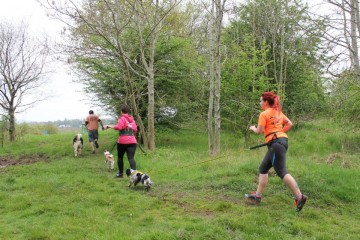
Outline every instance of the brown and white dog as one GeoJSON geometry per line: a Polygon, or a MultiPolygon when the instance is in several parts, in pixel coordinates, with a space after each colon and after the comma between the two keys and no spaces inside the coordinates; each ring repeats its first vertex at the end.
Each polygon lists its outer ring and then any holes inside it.
{"type": "Polygon", "coordinates": [[[114,159],[113,154],[112,154],[107,150],[105,150],[104,153],[105,158],[105,162],[109,169],[110,170],[114,170],[114,159]]]}
{"type": "Polygon", "coordinates": [[[74,138],[73,141],[73,145],[75,156],[76,157],[81,155],[82,154],[83,142],[82,136],[79,132],[74,138]]]}
{"type": "Polygon", "coordinates": [[[131,187],[132,185],[136,186],[140,181],[142,183],[146,190],[147,191],[149,190],[152,184],[152,182],[149,176],[145,173],[143,173],[139,171],[131,169],[126,169],[126,175],[130,178],[128,187],[131,187]]]}

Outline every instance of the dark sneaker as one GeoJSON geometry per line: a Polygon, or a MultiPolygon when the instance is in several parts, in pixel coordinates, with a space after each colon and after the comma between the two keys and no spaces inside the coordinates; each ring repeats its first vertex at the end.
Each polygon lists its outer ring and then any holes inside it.
{"type": "Polygon", "coordinates": [[[116,176],[118,178],[123,178],[123,173],[117,173],[116,176]]]}
{"type": "Polygon", "coordinates": [[[259,204],[261,201],[261,196],[257,195],[256,196],[256,192],[252,192],[249,194],[245,194],[245,199],[246,197],[249,201],[250,199],[250,203],[255,204],[259,204]]]}
{"type": "Polygon", "coordinates": [[[301,199],[299,200],[296,199],[295,202],[296,208],[296,212],[300,212],[305,204],[308,198],[306,195],[302,195],[301,199]]]}
{"type": "Polygon", "coordinates": [[[97,149],[98,147],[99,149],[99,145],[97,141],[94,142],[94,143],[97,149]]]}
{"type": "Polygon", "coordinates": [[[92,150],[92,153],[95,154],[95,150],[92,150]]]}

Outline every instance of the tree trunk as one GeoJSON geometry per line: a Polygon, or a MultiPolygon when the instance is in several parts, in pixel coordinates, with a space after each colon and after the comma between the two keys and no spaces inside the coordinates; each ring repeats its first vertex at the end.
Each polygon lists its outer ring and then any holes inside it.
{"type": "Polygon", "coordinates": [[[134,88],[134,83],[128,71],[128,73],[126,76],[129,87],[130,92],[130,96],[129,96],[131,104],[130,105],[131,109],[133,110],[133,114],[136,118],[137,124],[139,128],[140,136],[141,140],[139,144],[143,144],[147,150],[148,146],[148,140],[144,125],[141,117],[139,113],[138,106],[136,103],[135,94],[136,90],[134,88]]]}
{"type": "Polygon", "coordinates": [[[358,30],[357,21],[357,12],[360,10],[357,8],[358,4],[356,4],[357,0],[352,0],[350,1],[351,7],[350,12],[351,22],[350,20],[351,28],[351,46],[352,50],[351,51],[353,62],[352,64],[355,72],[356,74],[357,79],[360,79],[359,75],[360,73],[359,59],[358,46],[357,41],[358,37],[357,28],[358,30]]]}
{"type": "Polygon", "coordinates": [[[223,10],[222,1],[220,0],[216,0],[216,5],[215,38],[215,87],[214,104],[215,130],[215,134],[214,155],[216,156],[220,155],[220,134],[221,126],[220,105],[220,93],[221,71],[221,63],[220,44],[221,29],[223,14],[223,10]]]}
{"type": "Polygon", "coordinates": [[[16,138],[15,127],[15,110],[11,109],[9,111],[9,138],[10,142],[14,142],[16,138]]]}
{"type": "Polygon", "coordinates": [[[150,150],[154,150],[155,148],[155,131],[154,110],[155,106],[154,93],[154,79],[153,75],[149,77],[148,82],[148,127],[148,137],[149,143],[148,141],[148,146],[150,150]]]}
{"type": "Polygon", "coordinates": [[[0,122],[1,132],[1,139],[0,137],[1,145],[2,149],[4,146],[5,138],[5,134],[7,127],[6,125],[7,121],[6,117],[4,116],[3,116],[0,122]]]}
{"type": "Polygon", "coordinates": [[[208,142],[209,154],[211,157],[214,153],[213,127],[213,123],[214,91],[214,53],[213,49],[214,49],[213,43],[214,45],[213,36],[213,29],[214,23],[213,25],[214,7],[214,2],[212,3],[211,16],[209,26],[209,53],[210,57],[209,68],[209,97],[208,118],[208,142]]]}
{"type": "MultiPolygon", "coordinates": [[[[285,39],[286,35],[285,30],[285,25],[284,21],[280,21],[280,27],[279,25],[280,31],[279,35],[280,39],[280,57],[279,55],[280,61],[279,79],[279,83],[278,90],[279,88],[278,94],[283,95],[284,91],[285,93],[284,73],[286,70],[285,66],[284,68],[285,50],[285,39]]],[[[286,9],[287,5],[283,7],[286,9]]],[[[286,11],[286,10],[284,10],[284,14],[286,11]]]]}
{"type": "MultiPolygon", "coordinates": [[[[142,65],[146,71],[146,76],[148,92],[148,150],[155,150],[155,92],[154,75],[155,49],[160,29],[162,28],[163,21],[164,19],[159,16],[159,12],[156,10],[152,17],[152,24],[153,29],[147,38],[149,38],[149,43],[148,47],[145,46],[145,42],[142,23],[142,18],[140,10],[141,6],[140,2],[136,1],[135,8],[138,12],[136,17],[138,22],[137,26],[138,30],[139,45],[140,55],[142,65]],[[148,50],[148,54],[144,53],[148,50]]],[[[157,0],[155,4],[158,7],[159,2],[157,0]]]]}
{"type": "Polygon", "coordinates": [[[148,79],[148,105],[149,103],[148,110],[148,137],[149,143],[148,141],[149,150],[154,150],[155,148],[155,85],[154,81],[155,81],[154,77],[155,73],[154,72],[155,52],[156,44],[159,32],[162,26],[162,21],[158,21],[156,26],[150,37],[149,52],[149,61],[147,69],[148,79]]]}
{"type": "MultiPolygon", "coordinates": [[[[356,29],[357,27],[357,33],[360,34],[360,18],[359,3],[358,1],[354,1],[354,8],[355,12],[354,10],[356,29]]],[[[358,67],[357,70],[357,74],[358,84],[360,84],[360,69],[359,62],[359,58],[358,56],[357,67],[358,67]]],[[[358,55],[358,52],[357,53],[358,55]]]]}
{"type": "Polygon", "coordinates": [[[216,156],[220,155],[220,133],[221,127],[220,104],[220,91],[221,69],[220,41],[222,20],[223,16],[224,6],[226,0],[213,0],[212,3],[211,15],[209,27],[209,41],[210,63],[210,94],[209,98],[208,121],[208,128],[209,154],[212,156],[216,156]],[[213,123],[213,115],[214,117],[214,130],[212,125],[213,123]],[[214,74],[214,63],[215,65],[215,77],[214,74]],[[213,32],[215,32],[215,39],[213,36],[213,32]]]}

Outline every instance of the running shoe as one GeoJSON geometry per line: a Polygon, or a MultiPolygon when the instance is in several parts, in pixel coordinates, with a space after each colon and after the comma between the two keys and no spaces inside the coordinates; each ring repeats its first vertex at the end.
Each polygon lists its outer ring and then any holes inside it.
{"type": "Polygon", "coordinates": [[[120,172],[116,174],[116,177],[119,178],[123,178],[123,173],[120,173],[120,172]]]}
{"type": "Polygon", "coordinates": [[[94,142],[97,149],[98,147],[99,149],[99,145],[97,141],[94,142]]]}
{"type": "Polygon", "coordinates": [[[300,212],[305,204],[308,198],[306,195],[302,195],[301,199],[298,200],[298,199],[295,200],[296,210],[296,212],[300,212]]]}
{"type": "Polygon", "coordinates": [[[250,200],[253,204],[259,204],[261,201],[261,196],[257,195],[256,196],[256,192],[252,192],[249,194],[245,194],[245,197],[250,200]]]}

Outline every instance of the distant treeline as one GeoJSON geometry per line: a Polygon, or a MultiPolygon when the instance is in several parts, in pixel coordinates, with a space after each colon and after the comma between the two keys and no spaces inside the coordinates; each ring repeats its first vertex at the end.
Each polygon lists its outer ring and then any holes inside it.
{"type": "MultiPolygon", "coordinates": [[[[79,128],[84,124],[84,120],[78,119],[66,119],[66,118],[63,120],[52,121],[42,122],[30,122],[27,124],[36,125],[42,125],[47,124],[45,125],[51,124],[61,128],[79,128]]],[[[109,124],[113,124],[115,120],[111,119],[102,119],[104,125],[109,124]]]]}

